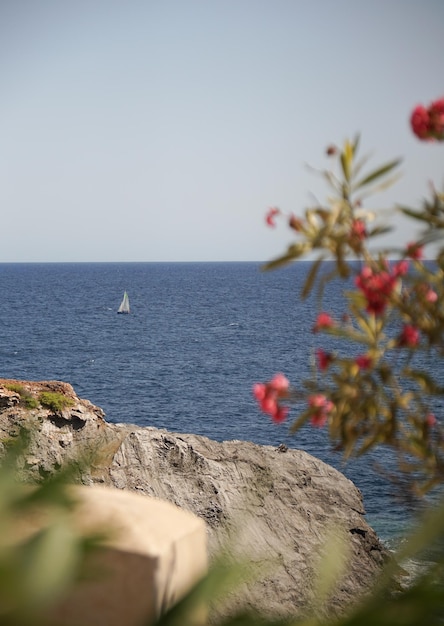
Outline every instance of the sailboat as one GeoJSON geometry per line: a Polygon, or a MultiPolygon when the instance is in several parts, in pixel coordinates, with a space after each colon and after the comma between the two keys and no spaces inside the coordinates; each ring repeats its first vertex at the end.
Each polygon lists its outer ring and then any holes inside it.
{"type": "Polygon", "coordinates": [[[123,299],[121,303],[117,312],[119,314],[129,314],[130,312],[130,307],[128,294],[125,290],[124,293],[123,299]]]}

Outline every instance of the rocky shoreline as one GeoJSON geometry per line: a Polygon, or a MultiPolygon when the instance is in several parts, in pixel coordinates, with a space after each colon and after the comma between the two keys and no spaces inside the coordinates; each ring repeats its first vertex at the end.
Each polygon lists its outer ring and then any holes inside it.
{"type": "Polygon", "coordinates": [[[99,484],[161,498],[194,513],[206,522],[211,557],[228,548],[235,558],[248,558],[261,572],[259,579],[245,585],[238,597],[230,599],[231,608],[242,606],[275,615],[298,615],[312,607],[314,599],[313,583],[317,575],[317,560],[327,537],[334,531],[344,537],[347,545],[348,560],[345,573],[324,609],[330,614],[338,614],[367,591],[388,556],[387,551],[366,521],[361,493],[353,483],[337,470],[302,451],[283,447],[262,446],[242,441],[216,442],[202,436],[174,433],[149,427],[106,423],[103,411],[86,400],[79,399],[71,385],[57,381],[32,382],[0,379],[0,441],[15,437],[22,426],[32,431],[32,442],[24,457],[21,470],[24,476],[36,479],[53,472],[71,460],[78,462],[79,482],[88,485],[99,484]],[[62,395],[68,399],[66,406],[57,409],[39,402],[45,392],[62,395]]]}

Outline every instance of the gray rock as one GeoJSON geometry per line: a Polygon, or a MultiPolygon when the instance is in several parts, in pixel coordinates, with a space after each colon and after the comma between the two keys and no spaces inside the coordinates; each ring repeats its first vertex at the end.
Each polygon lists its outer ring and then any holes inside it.
{"type": "Polygon", "coordinates": [[[6,399],[12,397],[5,385],[13,381],[0,380],[0,440],[11,437],[20,425],[33,428],[34,436],[22,471],[31,476],[45,475],[70,460],[84,459],[79,465],[80,480],[85,484],[99,483],[164,499],[196,514],[206,521],[211,555],[215,555],[225,548],[234,559],[245,558],[251,562],[253,579],[229,599],[229,605],[219,610],[221,614],[231,612],[241,606],[274,615],[299,615],[313,607],[321,614],[338,614],[366,592],[387,557],[387,552],[366,520],[361,493],[353,483],[332,467],[300,450],[262,446],[242,441],[216,442],[204,437],[190,434],[179,434],[153,428],[107,423],[102,411],[87,401],[79,399],[69,384],[56,382],[26,383],[28,392],[37,397],[42,390],[56,390],[72,399],[73,405],[57,413],[41,406],[31,410],[6,399]],[[325,606],[316,605],[314,584],[319,574],[318,564],[326,540],[333,531],[346,542],[348,559],[345,571],[325,606]]]}

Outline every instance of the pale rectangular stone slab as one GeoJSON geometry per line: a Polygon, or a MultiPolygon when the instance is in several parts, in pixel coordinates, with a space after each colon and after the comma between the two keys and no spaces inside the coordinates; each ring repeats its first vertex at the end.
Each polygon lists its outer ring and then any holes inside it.
{"type": "Polygon", "coordinates": [[[51,615],[60,626],[139,626],[155,620],[160,614],[173,605],[207,572],[207,536],[205,523],[195,515],[163,500],[106,487],[73,487],[73,494],[79,501],[75,514],[76,526],[83,531],[105,530],[111,533],[105,544],[92,559],[92,565],[97,575],[91,580],[80,582],[51,615]]]}

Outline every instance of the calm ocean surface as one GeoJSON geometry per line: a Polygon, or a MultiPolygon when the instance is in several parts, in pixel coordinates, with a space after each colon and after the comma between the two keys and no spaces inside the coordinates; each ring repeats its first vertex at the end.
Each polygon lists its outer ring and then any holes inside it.
{"type": "MultiPolygon", "coordinates": [[[[340,458],[333,453],[324,430],[307,427],[295,435],[288,435],[288,425],[275,426],[257,408],[250,391],[254,382],[267,380],[277,371],[282,371],[294,382],[309,376],[310,356],[318,345],[330,350],[333,339],[310,332],[317,313],[316,298],[301,303],[298,294],[310,264],[298,263],[284,270],[262,274],[259,263],[124,263],[86,264],[0,264],[0,283],[4,296],[0,303],[0,376],[33,380],[61,380],[71,383],[78,394],[104,409],[108,422],[123,422],[203,435],[219,441],[235,439],[300,448],[336,466],[355,482],[363,493],[368,520],[382,538],[390,542],[405,528],[412,512],[393,495],[393,488],[370,469],[368,458],[342,465],[340,458]],[[131,315],[116,315],[124,290],[129,291],[131,315]]],[[[327,289],[325,308],[337,315],[341,314],[341,293],[338,285],[327,289]]],[[[379,452],[374,456],[383,465],[387,462],[386,452],[379,452]]]]}

